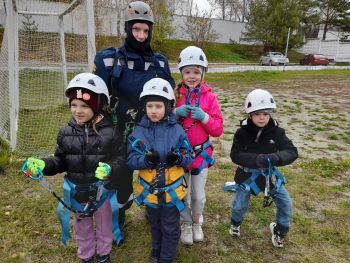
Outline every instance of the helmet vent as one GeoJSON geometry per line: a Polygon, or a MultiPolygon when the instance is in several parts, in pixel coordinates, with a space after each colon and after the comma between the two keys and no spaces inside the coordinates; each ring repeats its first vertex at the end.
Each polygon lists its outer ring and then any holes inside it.
{"type": "Polygon", "coordinates": [[[270,98],[270,102],[273,103],[275,103],[273,98],[270,98]]]}
{"type": "Polygon", "coordinates": [[[136,9],[135,12],[136,14],[140,14],[136,9]]]}
{"type": "Polygon", "coordinates": [[[90,84],[94,86],[96,86],[96,85],[93,79],[91,79],[87,82],[90,84]]]}
{"type": "Polygon", "coordinates": [[[247,108],[250,108],[252,105],[250,101],[247,106],[247,108]]]}
{"type": "Polygon", "coordinates": [[[202,61],[204,61],[204,59],[202,55],[200,55],[199,59],[202,61]]]}
{"type": "Polygon", "coordinates": [[[164,86],[163,89],[164,92],[169,93],[169,92],[166,86],[164,86]]]}

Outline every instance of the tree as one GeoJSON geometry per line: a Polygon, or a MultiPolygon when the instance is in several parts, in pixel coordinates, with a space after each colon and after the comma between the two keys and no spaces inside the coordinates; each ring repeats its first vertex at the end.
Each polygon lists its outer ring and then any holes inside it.
{"type": "MultiPolygon", "coordinates": [[[[32,15],[24,14],[23,17],[24,19],[22,20],[23,30],[28,33],[34,33],[38,31],[38,25],[32,17],[32,15]]],[[[26,10],[27,12],[27,9],[26,10]]]]}
{"type": "Polygon", "coordinates": [[[290,48],[300,45],[303,40],[303,36],[300,30],[300,23],[302,19],[303,12],[302,11],[300,2],[305,2],[302,0],[257,0],[251,2],[250,19],[247,24],[245,32],[243,32],[243,40],[249,41],[253,41],[264,44],[264,50],[283,50],[286,44],[288,29],[290,27],[293,33],[290,37],[289,44],[290,48]]]}
{"type": "Polygon", "coordinates": [[[218,10],[219,8],[220,17],[221,19],[226,20],[240,21],[243,22],[247,20],[250,0],[208,0],[214,10],[218,10]]]}
{"type": "Polygon", "coordinates": [[[199,7],[195,7],[194,13],[187,17],[184,25],[179,27],[183,32],[187,32],[192,42],[197,46],[203,48],[206,42],[213,42],[220,36],[213,28],[213,24],[212,20],[207,17],[211,17],[211,14],[207,12],[200,12],[198,8],[199,7]]]}
{"type": "Polygon", "coordinates": [[[150,5],[154,14],[155,19],[155,23],[153,27],[152,47],[156,50],[162,51],[162,46],[164,46],[171,35],[173,34],[174,30],[172,26],[172,18],[167,5],[167,1],[163,0],[152,0],[154,1],[150,1],[150,5]]]}
{"type": "Polygon", "coordinates": [[[350,12],[349,14],[350,6],[350,0],[314,0],[313,2],[315,6],[319,11],[319,19],[318,24],[324,25],[323,37],[322,35],[322,40],[326,40],[327,32],[332,29],[336,27],[345,30],[350,28],[348,28],[350,17],[350,12]]]}

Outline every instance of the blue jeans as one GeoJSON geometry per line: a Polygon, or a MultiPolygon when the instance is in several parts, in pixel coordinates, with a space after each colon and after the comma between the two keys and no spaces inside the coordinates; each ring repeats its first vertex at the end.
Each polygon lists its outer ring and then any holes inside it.
{"type": "MultiPolygon", "coordinates": [[[[277,193],[272,197],[276,206],[277,210],[276,216],[277,230],[282,234],[286,234],[289,230],[292,214],[292,200],[289,194],[284,185],[282,185],[277,193]]],[[[236,226],[242,225],[241,224],[249,207],[251,193],[249,191],[245,191],[240,188],[236,191],[236,195],[231,205],[231,223],[236,226]]]]}

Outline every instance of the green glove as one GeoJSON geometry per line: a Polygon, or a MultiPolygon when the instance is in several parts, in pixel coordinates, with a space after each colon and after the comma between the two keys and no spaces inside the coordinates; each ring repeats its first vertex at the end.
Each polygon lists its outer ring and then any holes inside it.
{"type": "Polygon", "coordinates": [[[95,172],[95,177],[101,180],[103,180],[108,179],[106,178],[110,175],[111,169],[111,168],[108,164],[103,162],[99,162],[99,168],[98,166],[95,172]]]}
{"type": "Polygon", "coordinates": [[[39,159],[36,159],[31,157],[27,159],[27,166],[31,173],[31,174],[36,175],[38,175],[38,170],[39,168],[42,172],[45,167],[45,162],[43,160],[39,159]]]}

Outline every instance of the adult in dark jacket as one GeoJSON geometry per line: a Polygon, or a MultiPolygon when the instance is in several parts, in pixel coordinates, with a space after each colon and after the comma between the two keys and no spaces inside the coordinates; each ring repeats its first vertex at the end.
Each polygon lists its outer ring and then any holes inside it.
{"type": "MultiPolygon", "coordinates": [[[[32,174],[38,174],[39,168],[45,176],[66,172],[64,186],[64,201],[78,211],[83,213],[75,213],[74,220],[74,228],[75,236],[78,246],[78,257],[84,262],[94,262],[95,250],[97,262],[109,262],[110,254],[114,237],[113,232],[111,201],[116,196],[112,186],[117,184],[120,171],[125,168],[124,152],[122,138],[112,121],[111,117],[105,111],[109,103],[109,95],[107,87],[101,78],[91,73],[81,73],[74,77],[69,84],[66,91],[72,115],[70,122],[60,130],[57,139],[57,147],[54,156],[42,159],[28,158],[27,165],[32,174]],[[94,228],[93,219],[95,219],[96,232],[94,228]]],[[[67,221],[62,223],[63,231],[62,243],[69,238],[69,234],[64,232],[65,227],[69,227],[69,215],[67,221]]],[[[119,215],[116,210],[115,215],[119,215]]]]}
{"type": "MultiPolygon", "coordinates": [[[[150,44],[151,43],[154,20],[154,15],[149,5],[141,1],[134,1],[129,4],[126,10],[125,19],[125,30],[126,36],[125,43],[117,49],[111,48],[100,51],[95,58],[95,62],[94,73],[98,75],[104,79],[109,89],[111,96],[111,105],[113,109],[114,119],[117,123],[123,136],[125,141],[127,136],[133,129],[135,124],[140,121],[144,114],[139,99],[144,84],[151,79],[157,77],[167,80],[174,89],[175,83],[171,75],[167,57],[153,51],[150,44]]],[[[132,181],[133,177],[131,171],[125,170],[118,188],[118,200],[121,206],[119,219],[121,225],[124,225],[125,211],[132,205],[132,181]]]]}
{"type": "MultiPolygon", "coordinates": [[[[230,156],[233,162],[238,165],[235,176],[235,181],[238,185],[236,195],[231,207],[231,226],[229,231],[232,236],[240,236],[240,226],[248,209],[251,193],[257,195],[260,191],[264,191],[266,186],[266,176],[269,167],[287,165],[293,162],[298,156],[297,149],[286,135],[284,129],[280,128],[277,123],[272,117],[272,113],[276,106],[275,102],[272,96],[268,91],[260,89],[256,89],[247,95],[245,103],[245,110],[249,117],[240,123],[240,127],[235,133],[231,150],[230,156]]],[[[270,228],[272,233],[272,242],[275,247],[282,247],[284,239],[289,230],[290,222],[292,214],[292,201],[284,185],[283,176],[281,175],[276,178],[276,181],[271,180],[270,189],[279,189],[271,196],[277,208],[276,221],[270,224],[270,228]]],[[[278,174],[277,170],[273,170],[278,174]]]]}

